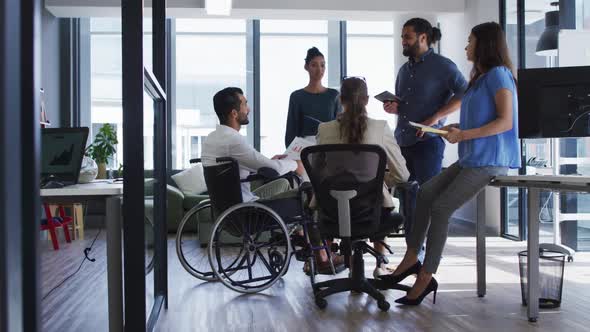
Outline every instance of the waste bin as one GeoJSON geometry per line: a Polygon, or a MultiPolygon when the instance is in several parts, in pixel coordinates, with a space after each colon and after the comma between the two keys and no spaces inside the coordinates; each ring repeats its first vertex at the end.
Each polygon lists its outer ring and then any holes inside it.
{"type": "MultiPolygon", "coordinates": [[[[552,251],[540,250],[539,255],[539,308],[556,308],[560,306],[562,297],[563,281],[565,258],[565,254],[552,251]]],[[[527,272],[527,267],[528,255],[527,251],[518,252],[519,260],[520,279],[522,299],[522,305],[527,306],[528,291],[527,284],[528,277],[527,272]]]]}

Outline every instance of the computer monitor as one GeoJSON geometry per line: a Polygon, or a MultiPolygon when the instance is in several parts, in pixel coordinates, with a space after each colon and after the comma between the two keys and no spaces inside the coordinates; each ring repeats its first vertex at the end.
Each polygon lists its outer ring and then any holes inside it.
{"type": "Polygon", "coordinates": [[[65,184],[76,184],[78,180],[81,165],[85,150],[89,129],[86,127],[77,127],[75,128],[46,128],[42,129],[41,142],[42,140],[42,151],[41,178],[43,182],[52,181],[56,181],[65,184]]]}
{"type": "Polygon", "coordinates": [[[534,69],[522,69],[518,71],[518,90],[519,134],[520,138],[546,138],[569,137],[583,137],[590,136],[590,66],[577,67],[544,68],[534,69]]]}

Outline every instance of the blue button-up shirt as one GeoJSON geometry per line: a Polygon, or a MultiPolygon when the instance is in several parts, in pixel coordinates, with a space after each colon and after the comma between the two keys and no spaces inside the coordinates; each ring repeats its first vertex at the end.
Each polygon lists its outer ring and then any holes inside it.
{"type": "MultiPolygon", "coordinates": [[[[409,121],[420,123],[428,119],[451,100],[453,96],[462,97],[468,85],[464,77],[453,62],[430,49],[417,61],[412,57],[401,68],[396,79],[396,95],[402,98],[403,102],[398,106],[398,122],[395,131],[396,140],[400,146],[410,146],[422,140],[432,138],[431,134],[427,134],[422,138],[416,137],[416,128],[409,126],[409,121]]],[[[442,118],[434,127],[440,127],[444,126],[446,118],[442,118]]]]}

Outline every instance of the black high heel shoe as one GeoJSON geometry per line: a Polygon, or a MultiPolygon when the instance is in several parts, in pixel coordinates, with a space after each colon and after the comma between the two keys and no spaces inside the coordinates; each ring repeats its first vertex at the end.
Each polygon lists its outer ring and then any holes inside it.
{"type": "Polygon", "coordinates": [[[406,296],[405,296],[394,301],[397,303],[405,305],[410,305],[415,306],[420,304],[423,300],[430,292],[434,292],[433,297],[433,304],[435,304],[436,298],[436,293],[438,288],[438,284],[436,280],[435,280],[433,276],[431,280],[424,291],[415,299],[410,299],[406,296]]]}
{"type": "Polygon", "coordinates": [[[398,275],[388,274],[390,275],[384,275],[380,276],[380,279],[385,281],[390,282],[393,284],[396,284],[400,282],[410,275],[414,274],[418,274],[422,266],[421,262],[417,260],[417,262],[405,271],[398,275]]]}

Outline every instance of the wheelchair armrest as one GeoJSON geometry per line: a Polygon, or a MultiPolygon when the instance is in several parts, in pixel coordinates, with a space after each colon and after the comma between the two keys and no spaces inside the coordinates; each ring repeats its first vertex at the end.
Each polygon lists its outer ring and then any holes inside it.
{"type": "Polygon", "coordinates": [[[300,185],[301,181],[299,177],[296,173],[292,172],[284,173],[286,174],[281,175],[275,170],[271,168],[265,167],[261,167],[263,168],[258,169],[257,173],[250,175],[244,179],[241,180],[241,182],[250,182],[258,180],[262,180],[265,184],[266,183],[279,179],[283,178],[288,180],[291,187],[294,188],[294,184],[300,185]]]}
{"type": "MultiPolygon", "coordinates": [[[[229,162],[234,161],[234,159],[230,157],[221,157],[216,159],[216,162],[220,163],[221,162],[229,162]]],[[[193,164],[194,163],[198,163],[202,162],[202,158],[194,158],[189,160],[189,163],[193,164]]]]}
{"type": "Polygon", "coordinates": [[[281,178],[280,177],[277,171],[271,168],[265,167],[261,167],[263,168],[258,169],[257,173],[251,174],[244,179],[243,179],[239,182],[250,182],[258,180],[262,180],[266,183],[276,179],[281,178]]]}
{"type": "Polygon", "coordinates": [[[274,169],[267,167],[261,167],[257,172],[256,174],[260,176],[263,180],[264,179],[271,181],[275,179],[280,178],[280,174],[274,169]]]}

